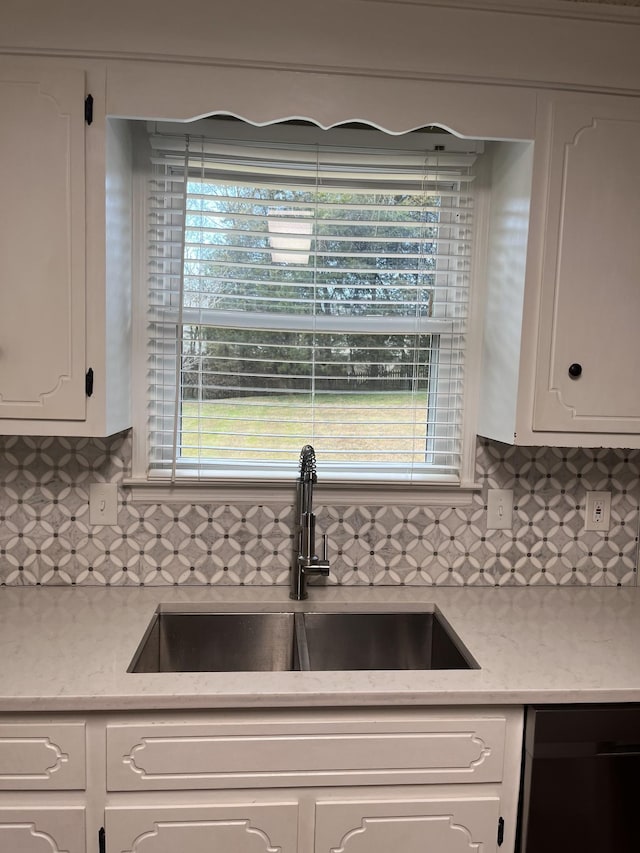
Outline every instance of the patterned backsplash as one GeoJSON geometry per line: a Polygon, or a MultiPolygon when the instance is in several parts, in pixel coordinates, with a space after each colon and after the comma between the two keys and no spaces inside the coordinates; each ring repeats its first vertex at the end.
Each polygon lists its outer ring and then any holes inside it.
{"type": "MultiPolygon", "coordinates": [[[[476,477],[482,488],[469,507],[317,506],[318,529],[328,534],[332,568],[329,584],[408,585],[636,585],[640,510],[640,450],[517,448],[478,438],[476,453],[476,477]],[[514,489],[513,530],[486,530],[486,497],[488,488],[514,489]],[[583,531],[585,496],[587,490],[607,490],[612,492],[611,527],[607,533],[583,531]]],[[[126,488],[119,487],[118,526],[90,526],[88,501],[90,483],[103,481],[120,482],[130,472],[131,436],[127,433],[104,440],[18,437],[0,438],[0,584],[154,584],[287,584],[292,551],[292,504],[132,504],[126,488]]]]}

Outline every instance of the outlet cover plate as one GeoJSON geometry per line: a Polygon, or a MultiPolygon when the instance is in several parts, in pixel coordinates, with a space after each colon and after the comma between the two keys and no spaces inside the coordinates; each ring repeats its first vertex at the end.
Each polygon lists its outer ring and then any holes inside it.
{"type": "Polygon", "coordinates": [[[611,492],[607,491],[589,491],[586,493],[585,512],[585,531],[600,531],[607,532],[610,528],[611,500],[611,492]]]}
{"type": "Polygon", "coordinates": [[[487,530],[512,529],[513,519],[513,490],[509,489],[489,489],[487,497],[487,530]]]}
{"type": "Polygon", "coordinates": [[[106,525],[110,526],[117,525],[118,507],[118,488],[116,483],[91,483],[89,493],[89,522],[93,525],[106,525]]]}

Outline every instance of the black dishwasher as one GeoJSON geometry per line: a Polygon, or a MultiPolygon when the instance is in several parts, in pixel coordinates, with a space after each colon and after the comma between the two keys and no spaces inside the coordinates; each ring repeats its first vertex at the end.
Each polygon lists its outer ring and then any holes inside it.
{"type": "Polygon", "coordinates": [[[638,819],[640,804],[640,705],[561,705],[555,706],[532,706],[527,709],[525,731],[524,760],[519,839],[519,853],[581,853],[588,850],[597,853],[636,853],[640,850],[640,829],[638,819]]]}

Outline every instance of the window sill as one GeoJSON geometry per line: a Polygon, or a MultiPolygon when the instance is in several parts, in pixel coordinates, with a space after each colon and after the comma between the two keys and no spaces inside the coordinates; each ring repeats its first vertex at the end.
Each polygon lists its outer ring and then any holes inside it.
{"type": "MultiPolygon", "coordinates": [[[[127,479],[122,484],[129,492],[131,501],[135,503],[218,503],[253,502],[264,503],[279,502],[292,503],[295,498],[295,481],[284,481],[240,483],[236,481],[199,482],[185,482],[171,483],[167,481],[136,479],[127,479]]],[[[481,486],[475,483],[456,485],[451,483],[435,484],[418,483],[410,485],[371,481],[365,484],[320,482],[314,487],[316,505],[355,505],[370,504],[378,506],[469,506],[481,486]]]]}

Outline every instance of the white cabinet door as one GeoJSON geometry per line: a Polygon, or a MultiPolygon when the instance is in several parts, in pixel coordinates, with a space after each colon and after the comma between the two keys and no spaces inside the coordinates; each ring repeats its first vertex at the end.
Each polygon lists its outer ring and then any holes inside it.
{"type": "Polygon", "coordinates": [[[105,816],[106,844],[108,853],[204,853],[215,851],[232,851],[236,853],[297,853],[298,831],[298,803],[291,801],[262,803],[253,801],[199,806],[138,807],[107,807],[105,816]]]}
{"type": "Polygon", "coordinates": [[[111,791],[180,790],[249,787],[264,788],[320,785],[393,784],[499,783],[504,772],[505,736],[510,720],[502,709],[482,716],[454,708],[387,720],[362,713],[356,722],[327,712],[294,720],[270,716],[269,720],[167,723],[161,720],[114,722],[107,725],[107,789],[111,791]]]}
{"type": "Polygon", "coordinates": [[[57,419],[80,420],[85,417],[85,236],[84,73],[78,69],[61,69],[3,61],[0,65],[0,182],[3,199],[0,227],[0,418],[57,419]]]}
{"type": "Polygon", "coordinates": [[[22,808],[0,807],[0,851],[8,853],[86,853],[84,809],[80,807],[69,807],[59,806],[50,808],[22,808]]]}
{"type": "Polygon", "coordinates": [[[591,433],[640,433],[640,396],[636,387],[640,370],[640,336],[637,331],[640,305],[640,105],[630,99],[557,96],[551,106],[551,143],[548,182],[548,192],[533,423],[533,430],[591,433]]]}
{"type": "Polygon", "coordinates": [[[491,853],[497,849],[499,802],[497,797],[452,796],[418,799],[387,799],[328,801],[319,801],[316,806],[315,853],[422,853],[429,851],[440,853],[491,853]]]}
{"type": "Polygon", "coordinates": [[[84,722],[61,723],[48,721],[29,723],[7,722],[0,723],[0,791],[41,790],[83,790],[86,784],[86,761],[85,752],[86,731],[84,722]]]}

